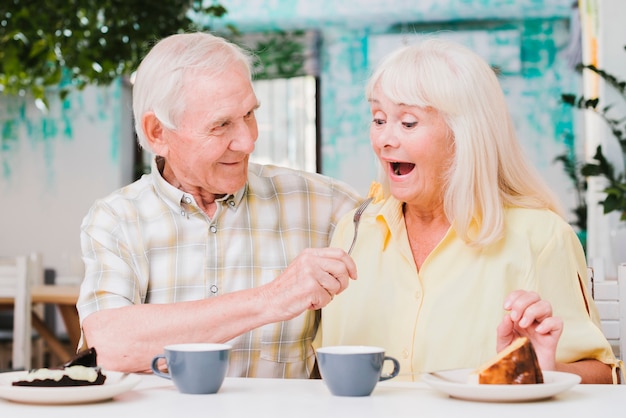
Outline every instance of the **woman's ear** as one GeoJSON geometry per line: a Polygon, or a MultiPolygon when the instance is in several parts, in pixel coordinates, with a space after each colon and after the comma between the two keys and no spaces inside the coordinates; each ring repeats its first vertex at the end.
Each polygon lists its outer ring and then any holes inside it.
{"type": "Polygon", "coordinates": [[[154,154],[166,157],[167,155],[168,145],[167,141],[164,137],[164,127],[160,121],[153,112],[147,112],[143,115],[142,122],[142,127],[150,147],[154,154]]]}

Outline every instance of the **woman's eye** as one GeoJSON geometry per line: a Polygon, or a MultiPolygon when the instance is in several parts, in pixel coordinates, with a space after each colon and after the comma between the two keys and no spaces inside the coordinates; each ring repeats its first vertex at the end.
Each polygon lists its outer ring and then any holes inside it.
{"type": "Polygon", "coordinates": [[[383,125],[385,123],[384,120],[378,118],[374,118],[373,121],[374,124],[377,125],[383,125]]]}
{"type": "Polygon", "coordinates": [[[247,113],[244,117],[244,119],[249,119],[254,115],[254,111],[251,111],[247,113]]]}
{"type": "Polygon", "coordinates": [[[407,128],[411,128],[415,127],[418,123],[419,122],[403,122],[403,126],[405,126],[407,128]]]}

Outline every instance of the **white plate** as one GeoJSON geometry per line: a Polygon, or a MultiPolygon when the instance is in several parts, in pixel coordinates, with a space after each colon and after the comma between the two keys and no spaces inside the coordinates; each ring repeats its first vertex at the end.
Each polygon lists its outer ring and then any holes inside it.
{"type": "Polygon", "coordinates": [[[16,372],[0,373],[0,398],[22,403],[41,404],[73,404],[94,402],[107,400],[112,398],[131,389],[140,382],[142,376],[131,374],[126,374],[118,372],[103,372],[107,377],[103,385],[85,386],[57,387],[40,387],[12,386],[12,382],[23,378],[28,373],[25,371],[16,372]]]}
{"type": "Polygon", "coordinates": [[[434,388],[447,394],[452,397],[469,400],[495,402],[510,402],[539,400],[552,397],[567,390],[580,383],[581,378],[577,375],[563,372],[543,371],[544,384],[498,385],[467,383],[471,369],[459,369],[426,374],[422,375],[422,380],[434,388]]]}

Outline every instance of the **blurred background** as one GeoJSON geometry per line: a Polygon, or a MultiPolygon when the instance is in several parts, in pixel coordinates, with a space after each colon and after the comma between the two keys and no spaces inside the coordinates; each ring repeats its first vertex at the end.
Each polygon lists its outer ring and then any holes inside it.
{"type": "Polygon", "coordinates": [[[59,2],[50,6],[25,6],[23,1],[11,0],[0,6],[0,81],[5,94],[0,95],[0,254],[11,255],[40,252],[46,269],[54,271],[57,283],[79,283],[82,278],[79,236],[80,223],[95,200],[136,179],[146,168],[146,156],[136,147],[130,99],[132,71],[152,41],[180,30],[209,30],[228,37],[256,51],[260,59],[255,87],[262,104],[258,114],[260,133],[253,159],[322,173],[346,181],[365,194],[378,172],[368,139],[369,109],[363,94],[366,79],[379,59],[396,47],[436,34],[465,44],[484,57],[498,73],[523,147],[562,201],[585,247],[590,262],[614,275],[615,264],[626,259],[615,252],[621,226],[621,207],[604,214],[606,178],[589,179],[581,175],[579,166],[594,155],[600,143],[618,171],[623,171],[622,151],[605,120],[576,97],[601,98],[601,104],[611,105],[611,112],[620,112],[619,80],[626,79],[625,24],[626,2],[619,0],[327,0],[271,0],[173,1],[164,6],[143,0],[59,2]],[[580,71],[584,64],[593,64],[616,75],[618,91],[595,72],[580,71]],[[29,68],[51,72],[46,76],[28,73],[29,68]],[[569,105],[562,97],[569,94],[575,97],[569,105]],[[32,61],[45,50],[48,55],[42,60],[32,61]]]}

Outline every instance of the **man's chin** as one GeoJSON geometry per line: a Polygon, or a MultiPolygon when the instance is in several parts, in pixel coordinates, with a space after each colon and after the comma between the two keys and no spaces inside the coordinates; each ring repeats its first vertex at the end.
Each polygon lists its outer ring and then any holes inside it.
{"type": "Polygon", "coordinates": [[[224,194],[233,194],[240,190],[246,184],[247,180],[247,176],[244,176],[240,179],[238,174],[238,179],[236,180],[232,177],[226,179],[227,183],[225,183],[225,186],[223,190],[227,190],[228,191],[224,194]]]}
{"type": "Polygon", "coordinates": [[[229,165],[222,165],[219,171],[214,171],[213,173],[214,179],[219,178],[223,186],[221,190],[231,190],[231,193],[238,190],[246,184],[248,175],[248,168],[247,164],[233,164],[229,165]]]}

